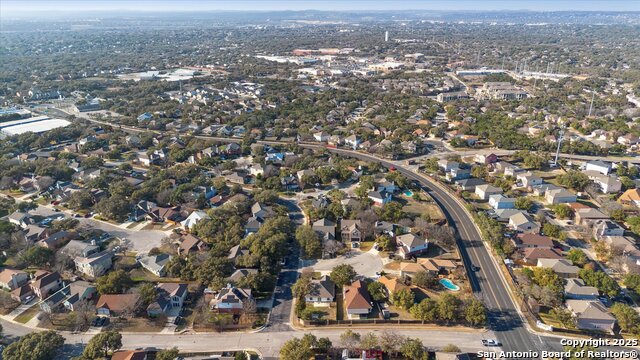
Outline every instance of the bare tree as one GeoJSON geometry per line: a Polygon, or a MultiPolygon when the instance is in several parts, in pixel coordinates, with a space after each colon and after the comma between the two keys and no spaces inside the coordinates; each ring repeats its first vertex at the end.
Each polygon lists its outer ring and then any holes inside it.
{"type": "Polygon", "coordinates": [[[366,238],[372,238],[374,234],[375,223],[378,221],[378,216],[373,210],[369,209],[362,212],[357,215],[357,218],[361,221],[363,237],[366,238]]]}
{"type": "Polygon", "coordinates": [[[257,304],[254,298],[250,297],[243,302],[243,309],[244,313],[249,314],[255,314],[257,311],[257,304]]]}

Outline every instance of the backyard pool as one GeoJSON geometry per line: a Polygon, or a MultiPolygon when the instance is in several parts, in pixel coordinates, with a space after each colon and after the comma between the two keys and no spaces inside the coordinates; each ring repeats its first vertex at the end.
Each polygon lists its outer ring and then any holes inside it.
{"type": "Polygon", "coordinates": [[[460,287],[454,284],[451,280],[447,279],[441,279],[439,282],[445,287],[449,290],[454,291],[459,291],[460,289],[460,287]]]}
{"type": "Polygon", "coordinates": [[[413,192],[410,190],[405,190],[404,193],[404,195],[408,197],[412,197],[413,196],[413,192]]]}

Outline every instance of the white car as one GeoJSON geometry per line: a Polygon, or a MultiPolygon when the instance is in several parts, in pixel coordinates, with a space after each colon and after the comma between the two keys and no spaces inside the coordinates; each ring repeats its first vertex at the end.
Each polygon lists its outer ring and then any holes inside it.
{"type": "Polygon", "coordinates": [[[23,302],[25,304],[29,303],[34,297],[34,295],[30,295],[26,297],[23,302]]]}
{"type": "Polygon", "coordinates": [[[499,346],[501,345],[499,341],[495,339],[485,339],[481,341],[484,346],[499,346]]]}

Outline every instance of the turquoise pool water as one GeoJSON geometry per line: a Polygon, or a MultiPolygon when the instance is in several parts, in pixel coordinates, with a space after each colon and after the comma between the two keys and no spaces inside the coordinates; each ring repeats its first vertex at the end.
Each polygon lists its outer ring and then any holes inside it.
{"type": "Polygon", "coordinates": [[[413,192],[410,190],[405,190],[404,193],[404,195],[408,197],[412,197],[413,196],[413,192]]]}
{"type": "Polygon", "coordinates": [[[445,287],[450,290],[453,291],[459,291],[460,289],[460,287],[454,284],[451,280],[447,279],[441,279],[439,282],[445,287]]]}

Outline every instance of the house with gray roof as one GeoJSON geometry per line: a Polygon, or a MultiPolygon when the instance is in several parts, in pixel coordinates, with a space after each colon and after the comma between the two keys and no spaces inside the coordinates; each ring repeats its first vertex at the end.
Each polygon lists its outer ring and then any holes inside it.
{"type": "Polygon", "coordinates": [[[165,275],[165,267],[167,263],[171,260],[171,256],[167,254],[157,254],[159,255],[142,256],[138,261],[142,267],[157,276],[162,277],[165,275]]]}
{"type": "Polygon", "coordinates": [[[585,300],[597,300],[599,295],[598,289],[594,287],[585,285],[584,280],[577,278],[568,278],[564,288],[565,297],[566,299],[585,300]]]}
{"type": "Polygon", "coordinates": [[[332,302],[335,302],[335,283],[331,280],[329,276],[325,275],[319,279],[315,279],[311,280],[310,291],[305,297],[306,302],[318,307],[326,307],[330,306],[332,302]]]}
{"type": "Polygon", "coordinates": [[[567,307],[573,314],[576,320],[576,326],[578,329],[592,331],[598,331],[613,334],[616,326],[616,320],[599,301],[581,300],[567,300],[566,303],[567,307]]]}

